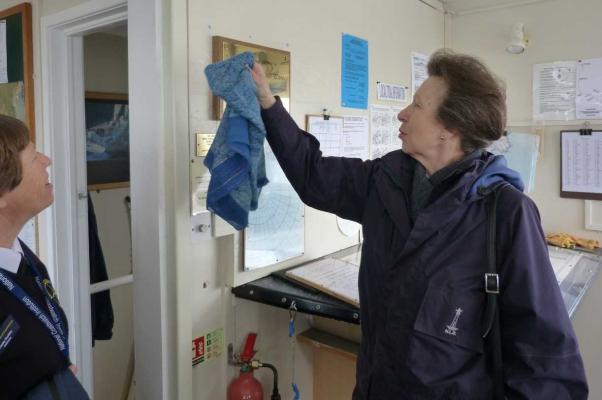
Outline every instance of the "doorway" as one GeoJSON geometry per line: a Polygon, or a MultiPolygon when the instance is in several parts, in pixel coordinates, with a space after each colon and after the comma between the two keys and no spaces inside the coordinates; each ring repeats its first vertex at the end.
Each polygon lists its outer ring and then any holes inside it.
{"type": "MultiPolygon", "coordinates": [[[[165,173],[163,163],[148,161],[162,159],[163,113],[163,95],[160,84],[163,43],[161,19],[163,11],[160,3],[143,0],[97,0],[86,2],[41,18],[40,31],[41,74],[43,151],[53,159],[52,178],[55,189],[55,206],[47,213],[48,221],[40,235],[47,245],[47,266],[58,289],[70,326],[70,345],[72,360],[79,368],[78,377],[90,394],[94,394],[92,335],[90,309],[90,279],[88,237],[88,198],[86,156],[84,53],[85,36],[117,28],[127,20],[129,106],[130,148],[130,180],[132,227],[132,261],[134,281],[131,286],[133,309],[132,320],[136,359],[136,397],[152,400],[170,398],[169,393],[175,390],[170,376],[173,363],[166,329],[170,315],[166,312],[174,306],[165,293],[165,208],[160,197],[165,173]]],[[[116,279],[130,279],[122,276],[116,279]]]]}
{"type": "Polygon", "coordinates": [[[133,391],[134,354],[132,289],[133,273],[131,258],[131,230],[129,176],[129,133],[127,20],[123,22],[83,36],[86,131],[86,160],[88,196],[88,247],[90,263],[90,279],[92,342],[93,397],[97,399],[112,399],[127,400],[133,391]]]}

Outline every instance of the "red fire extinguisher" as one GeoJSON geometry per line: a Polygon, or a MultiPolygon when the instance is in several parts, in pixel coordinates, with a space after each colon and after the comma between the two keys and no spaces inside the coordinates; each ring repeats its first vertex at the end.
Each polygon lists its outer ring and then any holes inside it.
{"type": "Polygon", "coordinates": [[[257,335],[251,332],[247,337],[243,351],[240,355],[239,360],[233,364],[240,365],[240,372],[239,376],[233,379],[228,388],[227,400],[263,400],[263,389],[261,384],[253,375],[253,370],[264,367],[269,368],[274,372],[274,386],[271,400],[281,400],[278,390],[277,381],[277,372],[274,366],[266,363],[262,363],[253,359],[255,352],[254,347],[257,335]]]}

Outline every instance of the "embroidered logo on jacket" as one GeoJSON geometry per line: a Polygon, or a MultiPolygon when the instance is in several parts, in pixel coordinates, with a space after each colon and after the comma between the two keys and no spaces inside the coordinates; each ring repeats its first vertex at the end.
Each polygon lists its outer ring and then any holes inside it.
{"type": "Polygon", "coordinates": [[[452,321],[449,325],[447,325],[445,329],[445,333],[449,335],[456,336],[456,332],[458,331],[457,324],[459,318],[463,311],[460,307],[455,310],[455,315],[452,321]]]}

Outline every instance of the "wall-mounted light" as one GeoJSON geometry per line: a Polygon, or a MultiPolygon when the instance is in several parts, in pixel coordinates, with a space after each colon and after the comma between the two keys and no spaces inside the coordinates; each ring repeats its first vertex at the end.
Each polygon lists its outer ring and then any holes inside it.
{"type": "Polygon", "coordinates": [[[527,45],[528,41],[525,36],[524,29],[524,25],[521,23],[517,23],[513,25],[511,34],[511,38],[509,43],[506,48],[506,51],[512,54],[520,54],[524,52],[527,45]]]}

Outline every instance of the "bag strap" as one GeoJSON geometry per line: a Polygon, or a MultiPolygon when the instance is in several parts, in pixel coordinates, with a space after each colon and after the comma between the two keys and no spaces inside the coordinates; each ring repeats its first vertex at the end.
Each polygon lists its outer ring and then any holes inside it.
{"type": "Polygon", "coordinates": [[[505,398],[504,391],[503,368],[500,320],[498,302],[498,297],[500,293],[500,278],[497,272],[496,259],[496,221],[498,197],[500,189],[507,185],[503,184],[492,188],[486,188],[483,194],[492,194],[492,198],[489,202],[488,209],[487,252],[488,261],[487,264],[487,271],[484,275],[485,290],[487,299],[486,309],[484,315],[484,328],[482,337],[489,340],[490,348],[491,366],[494,383],[494,387],[493,400],[502,400],[505,398]]]}
{"type": "Polygon", "coordinates": [[[61,400],[61,397],[56,382],[55,382],[53,377],[50,377],[47,382],[48,382],[49,391],[50,391],[52,398],[52,400],[61,400]]]}

